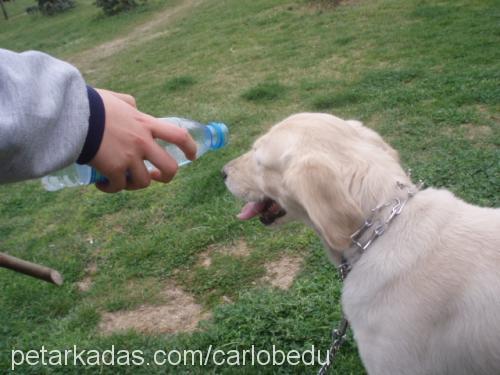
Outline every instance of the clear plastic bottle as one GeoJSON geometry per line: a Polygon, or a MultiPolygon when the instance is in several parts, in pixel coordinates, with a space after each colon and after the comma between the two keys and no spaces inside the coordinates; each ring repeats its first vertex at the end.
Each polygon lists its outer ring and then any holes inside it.
{"type": "MultiPolygon", "coordinates": [[[[225,124],[214,122],[204,125],[192,120],[174,117],[160,118],[159,119],[188,130],[197,145],[197,150],[196,159],[210,150],[216,150],[227,144],[228,138],[228,129],[225,124]]],[[[42,184],[47,191],[56,191],[68,187],[73,187],[92,184],[98,182],[102,182],[106,181],[106,177],[101,174],[89,165],[81,165],[75,163],[68,167],[53,173],[42,178],[42,184]]],[[[176,160],[179,166],[185,165],[191,162],[177,146],[158,139],[157,143],[164,147],[169,154],[176,160]]],[[[150,171],[154,169],[153,165],[147,161],[145,161],[146,166],[150,171]]]]}

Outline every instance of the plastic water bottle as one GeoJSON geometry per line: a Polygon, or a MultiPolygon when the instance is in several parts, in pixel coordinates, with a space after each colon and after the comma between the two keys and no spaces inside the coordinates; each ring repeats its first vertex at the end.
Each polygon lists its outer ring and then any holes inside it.
{"type": "MultiPolygon", "coordinates": [[[[174,117],[168,117],[159,119],[178,126],[181,128],[187,129],[190,134],[197,145],[197,150],[196,159],[210,150],[216,150],[227,144],[228,138],[228,129],[226,125],[222,123],[214,122],[204,125],[192,120],[174,117]]],[[[42,178],[42,184],[47,191],[56,191],[68,187],[74,187],[107,181],[106,177],[101,175],[98,171],[88,165],[81,165],[75,164],[56,172],[42,178]]],[[[157,143],[165,149],[177,162],[179,166],[183,166],[191,162],[177,146],[158,139],[157,143]]],[[[144,161],[147,168],[150,172],[155,168],[149,161],[144,161]]]]}

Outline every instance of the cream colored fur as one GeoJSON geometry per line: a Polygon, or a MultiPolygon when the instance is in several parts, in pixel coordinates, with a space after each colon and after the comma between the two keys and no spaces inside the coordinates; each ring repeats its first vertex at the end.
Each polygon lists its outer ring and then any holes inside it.
{"type": "MultiPolygon", "coordinates": [[[[344,284],[342,299],[343,309],[351,324],[363,363],[370,375],[438,374],[489,375],[500,374],[500,209],[473,207],[446,190],[429,188],[416,194],[386,231],[355,264],[344,284]]],[[[332,260],[338,264],[342,255],[354,260],[356,252],[349,237],[363,222],[373,207],[397,197],[405,198],[406,193],[395,185],[397,181],[413,186],[400,165],[397,154],[378,134],[356,121],[348,121],[326,114],[303,113],[291,116],[275,126],[257,141],[249,152],[229,163],[224,169],[227,175],[226,184],[233,194],[248,201],[258,201],[268,197],[279,203],[288,213],[276,223],[296,219],[313,227],[322,239],[332,260]]],[[[381,214],[388,215],[389,208],[381,214]]]]}

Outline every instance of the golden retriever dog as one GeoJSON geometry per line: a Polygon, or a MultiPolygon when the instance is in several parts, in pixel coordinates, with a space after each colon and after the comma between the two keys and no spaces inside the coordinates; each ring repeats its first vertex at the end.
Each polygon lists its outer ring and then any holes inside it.
{"type": "Polygon", "coordinates": [[[321,238],[332,261],[337,265],[346,261],[353,267],[344,282],[341,302],[345,314],[351,325],[364,366],[371,375],[437,374],[490,375],[500,374],[500,209],[477,207],[464,202],[447,190],[430,188],[419,190],[400,166],[398,155],[378,134],[357,121],[345,120],[326,114],[303,113],[294,115],[277,124],[255,142],[250,151],[227,164],[222,170],[226,185],[233,194],[246,202],[238,216],[242,221],[258,216],[264,225],[275,225],[291,220],[299,220],[313,228],[321,238]]]}

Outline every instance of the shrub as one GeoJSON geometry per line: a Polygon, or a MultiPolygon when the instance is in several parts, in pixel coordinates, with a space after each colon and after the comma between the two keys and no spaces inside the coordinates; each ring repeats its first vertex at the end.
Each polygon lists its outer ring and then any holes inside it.
{"type": "Polygon", "coordinates": [[[139,2],[135,0],[96,0],[95,5],[98,7],[102,8],[103,12],[108,16],[116,14],[124,11],[128,11],[138,6],[140,1],[143,5],[147,0],[139,0],[139,2]]]}
{"type": "Polygon", "coordinates": [[[38,9],[42,14],[50,16],[59,13],[63,12],[70,9],[74,7],[74,0],[38,0],[38,9]]]}

